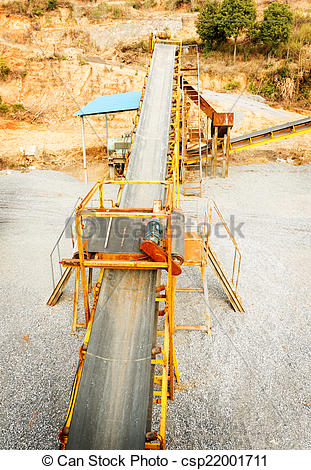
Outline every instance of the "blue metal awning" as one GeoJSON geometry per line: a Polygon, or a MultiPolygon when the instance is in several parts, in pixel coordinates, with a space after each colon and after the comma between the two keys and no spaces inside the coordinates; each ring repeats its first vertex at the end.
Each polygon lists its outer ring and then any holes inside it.
{"type": "Polygon", "coordinates": [[[90,102],[74,114],[74,116],[85,116],[92,115],[113,113],[118,112],[129,111],[138,109],[142,93],[141,91],[134,91],[125,93],[101,96],[90,102]]]}

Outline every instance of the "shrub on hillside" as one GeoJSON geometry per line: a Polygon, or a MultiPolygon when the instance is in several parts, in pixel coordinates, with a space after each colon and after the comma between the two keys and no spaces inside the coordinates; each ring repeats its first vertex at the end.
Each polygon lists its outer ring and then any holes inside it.
{"type": "Polygon", "coordinates": [[[6,80],[8,76],[10,71],[6,63],[4,58],[2,57],[0,57],[0,79],[4,81],[6,80]]]}
{"type": "Polygon", "coordinates": [[[266,99],[289,102],[296,101],[303,105],[310,106],[311,90],[311,71],[301,72],[295,63],[290,66],[285,64],[263,75],[260,80],[254,77],[250,82],[249,86],[249,90],[251,93],[263,95],[266,99]]]}
{"type": "Polygon", "coordinates": [[[1,116],[5,116],[5,115],[9,114],[9,107],[8,105],[4,103],[0,103],[0,114],[1,116]]]}
{"type": "Polygon", "coordinates": [[[45,12],[55,10],[58,6],[58,0],[14,0],[11,2],[5,3],[1,5],[5,10],[12,14],[18,14],[27,16],[31,17],[40,16],[44,14],[45,12]]]}
{"type": "Polygon", "coordinates": [[[124,53],[130,52],[133,53],[148,53],[149,51],[149,45],[148,41],[144,40],[138,40],[140,41],[129,43],[131,44],[120,44],[119,47],[121,52],[124,53]]]}
{"type": "Polygon", "coordinates": [[[17,104],[13,104],[11,110],[13,114],[15,114],[20,113],[25,111],[25,109],[24,105],[20,103],[15,103],[17,104]]]}
{"type": "Polygon", "coordinates": [[[295,18],[292,32],[287,42],[279,45],[278,50],[278,55],[282,58],[291,58],[292,60],[296,60],[303,61],[304,51],[308,57],[305,59],[310,63],[310,57],[311,35],[311,16],[304,18],[295,18]],[[308,47],[309,49],[309,55],[308,52],[308,47]]]}
{"type": "Polygon", "coordinates": [[[241,86],[240,82],[239,82],[235,80],[231,80],[225,87],[226,90],[235,90],[240,88],[241,86]]]}

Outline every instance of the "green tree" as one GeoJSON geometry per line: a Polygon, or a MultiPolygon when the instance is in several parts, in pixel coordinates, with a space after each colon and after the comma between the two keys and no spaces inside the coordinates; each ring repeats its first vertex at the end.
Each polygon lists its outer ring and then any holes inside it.
{"type": "Polygon", "coordinates": [[[220,3],[218,0],[207,0],[204,4],[200,11],[197,23],[196,24],[197,28],[197,32],[203,44],[206,49],[211,49],[214,45],[219,44],[225,41],[226,37],[224,31],[219,15],[220,3]]]}
{"type": "Polygon", "coordinates": [[[218,18],[222,25],[223,31],[227,39],[234,38],[234,63],[236,59],[237,41],[238,37],[252,29],[256,19],[256,8],[254,0],[223,0],[223,1],[219,9],[218,18]]]}
{"type": "Polygon", "coordinates": [[[264,14],[264,18],[259,27],[259,31],[258,36],[261,41],[265,44],[272,46],[276,48],[279,44],[287,42],[291,34],[293,25],[293,14],[288,4],[281,3],[274,1],[265,9],[264,14]]]}

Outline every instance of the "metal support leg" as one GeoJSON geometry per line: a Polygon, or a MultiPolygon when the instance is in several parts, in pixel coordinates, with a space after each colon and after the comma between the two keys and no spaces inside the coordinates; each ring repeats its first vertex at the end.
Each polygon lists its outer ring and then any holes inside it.
{"type": "Polygon", "coordinates": [[[226,176],[226,172],[227,158],[226,154],[227,144],[228,137],[226,133],[224,136],[223,147],[222,164],[222,177],[225,178],[226,176]]]}
{"type": "MultiPolygon", "coordinates": [[[[161,448],[164,449],[166,442],[166,429],[167,407],[168,383],[168,358],[163,356],[163,372],[162,379],[161,402],[161,406],[160,429],[160,434],[162,437],[161,448]]],[[[169,324],[168,311],[165,316],[164,339],[164,345],[163,350],[169,352],[169,332],[170,326],[169,324]]]]}
{"type": "MultiPolygon", "coordinates": [[[[152,430],[152,421],[153,399],[154,378],[155,372],[155,365],[151,364],[150,379],[149,402],[148,411],[146,431],[149,432],[152,430]]],[[[152,348],[156,347],[157,343],[158,318],[159,312],[159,302],[155,302],[154,328],[153,333],[153,337],[152,348]]],[[[161,281],[161,273],[160,269],[157,273],[157,285],[160,285],[161,281]]],[[[153,356],[152,359],[155,359],[155,356],[153,356]]]]}
{"type": "Polygon", "coordinates": [[[78,267],[76,268],[75,279],[74,298],[73,318],[72,323],[72,331],[73,333],[76,331],[77,325],[77,318],[78,306],[79,290],[80,270],[80,268],[78,267]]]}
{"type": "Polygon", "coordinates": [[[217,171],[217,146],[218,128],[216,127],[215,126],[214,131],[212,143],[212,162],[211,175],[212,177],[216,177],[217,171]]]}
{"type": "Polygon", "coordinates": [[[89,268],[89,272],[88,285],[88,292],[90,293],[92,290],[92,284],[93,272],[93,268],[89,268]]]}
{"type": "Polygon", "coordinates": [[[176,378],[176,382],[179,383],[180,383],[180,378],[178,365],[177,361],[175,348],[174,344],[174,340],[173,343],[173,357],[174,369],[176,378]]]}
{"type": "Polygon", "coordinates": [[[230,147],[230,128],[228,127],[227,133],[227,137],[225,151],[226,164],[225,177],[228,177],[229,162],[229,158],[230,154],[229,155],[230,147]]]}
{"type": "Polygon", "coordinates": [[[82,238],[82,217],[77,215],[76,214],[75,220],[76,218],[77,237],[79,252],[80,263],[81,277],[83,296],[85,313],[85,320],[86,326],[88,325],[90,314],[87,279],[86,273],[86,269],[84,265],[84,258],[85,260],[84,252],[84,248],[82,238]]]}
{"type": "Polygon", "coordinates": [[[206,322],[207,330],[212,337],[211,320],[210,315],[211,311],[209,303],[208,292],[207,284],[206,267],[204,263],[201,267],[202,278],[203,288],[203,292],[205,304],[205,308],[206,322]]]}
{"type": "Polygon", "coordinates": [[[83,162],[84,172],[85,184],[89,183],[88,182],[87,171],[86,152],[85,137],[84,120],[82,115],[81,117],[81,123],[82,135],[83,153],[83,162]]]}
{"type": "Polygon", "coordinates": [[[211,118],[208,117],[207,120],[207,137],[206,154],[206,161],[205,172],[206,178],[208,175],[208,166],[209,154],[208,143],[211,138],[211,122],[212,124],[211,118]]]}

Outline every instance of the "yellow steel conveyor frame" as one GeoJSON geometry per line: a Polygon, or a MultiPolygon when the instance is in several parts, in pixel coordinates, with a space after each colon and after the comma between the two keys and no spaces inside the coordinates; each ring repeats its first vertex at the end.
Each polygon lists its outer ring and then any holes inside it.
{"type": "MultiPolygon", "coordinates": [[[[249,135],[234,138],[227,143],[221,140],[217,144],[217,157],[225,152],[225,146],[229,144],[228,154],[250,149],[267,144],[282,141],[292,137],[303,135],[311,132],[311,118],[306,118],[305,121],[309,121],[305,124],[298,124],[295,126],[295,122],[285,124],[285,125],[276,126],[275,128],[259,130],[256,136],[249,135]]],[[[186,162],[187,165],[192,165],[197,163],[198,159],[188,155],[186,162]]],[[[209,156],[202,156],[202,160],[206,161],[211,157],[209,156]]]]}
{"type": "MultiPolygon", "coordinates": [[[[77,324],[76,319],[78,297],[75,292],[74,318],[76,323],[73,327],[86,325],[87,329],[84,341],[79,351],[79,364],[74,382],[65,424],[59,434],[62,449],[65,449],[82,372],[86,352],[89,340],[101,285],[105,268],[126,269],[146,269],[167,270],[167,281],[165,286],[158,286],[156,302],[164,302],[164,328],[156,333],[158,337],[163,337],[163,346],[157,348],[153,355],[161,353],[162,359],[152,358],[151,365],[160,366],[162,372],[154,377],[154,382],[160,386],[160,390],[155,390],[153,402],[161,404],[160,428],[159,432],[149,433],[149,438],[146,442],[146,449],[164,449],[166,441],[166,420],[167,398],[173,399],[174,387],[174,372],[179,383],[179,375],[173,340],[174,324],[174,306],[176,281],[172,271],[171,230],[171,214],[175,207],[180,207],[179,173],[179,160],[181,105],[181,93],[179,85],[180,77],[180,59],[182,42],[179,40],[159,41],[179,46],[174,74],[171,128],[175,129],[170,136],[168,158],[168,181],[109,181],[99,180],[86,196],[77,208],[75,214],[75,220],[79,254],[79,259],[63,259],[61,264],[65,267],[76,267],[76,288],[81,276],[85,315],[85,323],[77,324]],[[90,259],[84,234],[83,217],[119,217],[131,217],[167,219],[167,235],[164,241],[167,258],[167,262],[141,261],[130,255],[125,255],[122,260],[110,254],[106,259],[90,259]],[[165,186],[167,192],[164,208],[159,210],[160,201],[155,201],[154,208],[130,209],[119,209],[119,204],[123,187],[128,184],[160,184],[165,186]],[[111,207],[105,207],[105,202],[103,188],[105,184],[118,184],[120,187],[116,203],[111,207]],[[89,304],[89,288],[86,269],[100,268],[99,278],[93,289],[94,293],[94,298],[91,310],[89,304]],[[98,192],[99,194],[99,207],[86,207],[98,192]]],[[[137,125],[144,93],[144,89],[135,122],[135,127],[137,125]]],[[[135,128],[131,140],[132,145],[134,140],[135,128]]]]}
{"type": "MultiPolygon", "coordinates": [[[[99,295],[105,269],[128,269],[167,270],[167,284],[162,286],[159,277],[155,300],[157,304],[164,303],[164,307],[159,311],[159,315],[164,317],[162,329],[157,331],[157,336],[163,343],[152,350],[151,365],[155,367],[154,383],[159,388],[153,391],[153,403],[161,404],[160,426],[158,431],[147,433],[145,449],[166,449],[166,419],[168,398],[172,400],[174,395],[174,379],[179,382],[179,374],[174,345],[173,337],[175,330],[175,292],[203,292],[207,297],[205,268],[208,258],[208,233],[201,237],[196,234],[185,234],[185,265],[191,265],[200,267],[203,279],[203,288],[176,289],[177,276],[173,274],[173,266],[171,228],[171,216],[174,209],[180,207],[179,171],[180,165],[180,150],[182,138],[182,95],[180,87],[182,42],[178,40],[159,40],[165,43],[176,44],[179,49],[177,54],[174,75],[171,124],[167,165],[168,177],[166,181],[109,181],[99,180],[80,203],[75,212],[75,220],[79,258],[63,259],[62,266],[76,269],[73,322],[73,331],[79,326],[86,326],[85,338],[79,350],[79,363],[73,386],[65,423],[59,434],[62,450],[66,447],[75,404],[99,295]],[[98,253],[94,259],[90,257],[84,232],[84,217],[105,217],[112,218],[120,216],[130,218],[156,218],[166,220],[167,226],[166,238],[162,241],[166,256],[166,261],[157,262],[147,257],[141,258],[141,254],[98,253]],[[127,185],[163,185],[166,189],[166,199],[162,208],[162,201],[154,201],[153,208],[119,208],[123,188],[127,185]],[[105,206],[106,200],[111,203],[111,199],[104,199],[104,186],[117,184],[120,186],[116,201],[109,206],[105,206]],[[85,316],[85,323],[77,323],[79,283],[81,277],[85,316]],[[95,268],[99,269],[98,279],[92,288],[92,272],[95,268]],[[91,309],[89,295],[93,288],[93,303],[91,309]],[[90,202],[99,201],[95,207],[89,207],[90,202]],[[89,269],[89,283],[87,277],[87,269],[89,269]]],[[[211,333],[210,317],[206,314],[206,327],[190,325],[176,327],[176,329],[202,330],[211,333]]],[[[136,121],[136,126],[141,108],[140,104],[136,121]]],[[[134,129],[131,141],[133,144],[135,129],[134,129]]]]}
{"type": "MultiPolygon", "coordinates": [[[[168,197],[165,207],[160,211],[158,201],[153,209],[120,210],[116,207],[105,208],[102,196],[104,181],[98,181],[77,209],[76,214],[76,223],[78,239],[79,259],[64,259],[61,264],[65,267],[75,267],[80,271],[82,284],[85,314],[85,322],[87,329],[84,341],[79,352],[79,364],[73,388],[65,424],[60,433],[60,439],[64,448],[66,444],[66,436],[68,435],[78,389],[83,367],[84,359],[91,331],[100,288],[105,268],[128,269],[146,269],[167,270],[167,286],[158,286],[158,294],[155,302],[165,302],[164,313],[164,329],[158,332],[158,336],[163,336],[163,347],[157,349],[157,353],[162,355],[162,359],[152,359],[151,364],[162,366],[162,374],[155,376],[156,383],[161,384],[161,391],[154,391],[154,403],[161,403],[161,410],[160,431],[155,436],[159,442],[146,442],[146,448],[154,448],[163,449],[165,446],[167,397],[173,399],[173,369],[179,382],[179,376],[173,340],[174,320],[174,290],[176,282],[172,273],[171,250],[171,213],[174,208],[174,201],[172,188],[173,182],[122,182],[122,187],[126,184],[165,184],[168,189],[168,197]],[[131,259],[131,255],[125,255],[123,259],[110,259],[114,256],[104,259],[90,259],[87,250],[83,233],[83,217],[120,217],[136,218],[138,217],[167,219],[167,233],[166,244],[167,262],[142,261],[131,259]],[[101,268],[98,280],[94,287],[94,298],[91,311],[89,307],[89,290],[86,269],[101,268]],[[99,208],[88,208],[87,205],[96,194],[98,190],[101,202],[99,208]],[[90,214],[90,209],[95,212],[90,214]],[[164,296],[160,293],[165,291],[164,296]]],[[[117,184],[117,182],[108,182],[108,184],[117,184]]]]}

